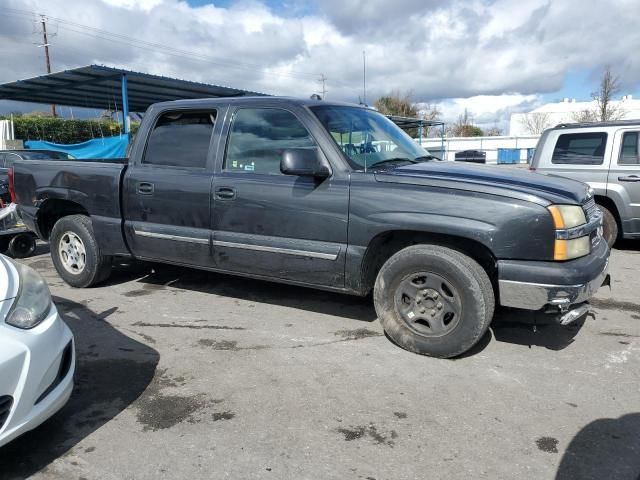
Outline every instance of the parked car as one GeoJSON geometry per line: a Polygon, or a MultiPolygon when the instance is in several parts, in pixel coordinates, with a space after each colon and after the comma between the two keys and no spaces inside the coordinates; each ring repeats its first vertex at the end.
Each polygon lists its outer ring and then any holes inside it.
{"type": "Polygon", "coordinates": [[[5,299],[0,302],[0,446],[39,425],[56,412],[67,402],[72,390],[75,359],[72,333],[60,317],[52,300],[46,283],[38,273],[26,266],[14,262],[0,254],[0,298],[5,299]]]}
{"type": "Polygon", "coordinates": [[[455,152],[455,161],[476,163],[486,164],[486,152],[477,150],[464,150],[466,151],[455,152]]]}
{"type": "Polygon", "coordinates": [[[640,120],[601,123],[561,124],[544,132],[540,139],[531,164],[531,170],[563,176],[584,182],[590,185],[595,192],[595,200],[603,214],[604,236],[611,247],[619,238],[640,238],[640,120]]]}
{"type": "Polygon", "coordinates": [[[132,257],[360,295],[372,292],[376,310],[386,332],[396,343],[412,352],[450,358],[468,350],[483,336],[492,319],[495,305],[554,312],[558,321],[565,324],[586,313],[585,301],[601,286],[607,275],[609,249],[598,232],[602,219],[587,185],[563,178],[492,167],[427,160],[430,154],[381,114],[364,107],[320,101],[268,97],[171,101],[149,107],[126,162],[111,163],[48,161],[15,161],[11,188],[24,222],[50,244],[55,269],[70,286],[89,287],[108,278],[114,257],[132,257]],[[353,143],[391,142],[394,146],[383,151],[354,151],[353,143]]]}

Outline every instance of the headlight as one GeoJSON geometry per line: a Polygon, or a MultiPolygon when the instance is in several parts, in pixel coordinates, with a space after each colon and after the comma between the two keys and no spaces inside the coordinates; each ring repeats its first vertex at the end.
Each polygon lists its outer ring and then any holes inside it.
{"type": "MultiPolygon", "coordinates": [[[[554,260],[561,261],[569,260],[581,257],[590,254],[591,244],[589,236],[583,236],[576,238],[569,236],[567,231],[586,224],[587,222],[583,207],[574,205],[553,205],[548,207],[549,212],[551,213],[556,231],[556,237],[554,245],[554,260]],[[559,232],[564,233],[562,238],[559,232]]],[[[581,235],[580,233],[572,232],[573,236],[581,235]]]]}
{"type": "Polygon", "coordinates": [[[553,205],[548,207],[549,210],[554,220],[555,228],[559,230],[573,228],[587,223],[585,214],[583,209],[581,206],[569,205],[553,205]]]}
{"type": "Polygon", "coordinates": [[[15,327],[23,329],[29,329],[33,328],[43,321],[49,313],[51,306],[51,297],[48,286],[41,276],[35,271],[29,267],[14,262],[13,264],[18,272],[19,278],[19,287],[18,294],[14,301],[6,319],[6,323],[15,327]]]}

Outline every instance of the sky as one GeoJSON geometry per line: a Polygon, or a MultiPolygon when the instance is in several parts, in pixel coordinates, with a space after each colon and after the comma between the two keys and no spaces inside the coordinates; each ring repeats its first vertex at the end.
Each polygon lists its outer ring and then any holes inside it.
{"type": "MultiPolygon", "coordinates": [[[[0,11],[0,83],[41,75],[46,71],[37,14],[47,14],[52,67],[55,71],[96,63],[166,76],[236,87],[273,94],[306,97],[322,91],[321,76],[326,78],[327,99],[355,102],[363,101],[363,50],[366,54],[366,103],[392,91],[410,92],[416,103],[437,105],[445,121],[454,121],[466,108],[478,125],[506,127],[510,113],[528,111],[544,103],[568,97],[588,101],[606,64],[619,77],[622,89],[619,95],[640,93],[640,56],[631,53],[640,51],[640,31],[637,27],[638,0],[460,0],[187,0],[1,0],[0,11]]],[[[41,106],[21,105],[0,101],[0,111],[46,109],[41,106]]],[[[63,106],[63,116],[71,112],[63,106]]]]}

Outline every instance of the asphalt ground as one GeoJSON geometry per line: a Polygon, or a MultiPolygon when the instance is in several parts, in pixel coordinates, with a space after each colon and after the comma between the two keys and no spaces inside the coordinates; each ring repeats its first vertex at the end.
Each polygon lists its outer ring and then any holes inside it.
{"type": "Polygon", "coordinates": [[[121,267],[103,287],[82,290],[70,288],[57,276],[43,244],[38,255],[23,261],[44,274],[61,313],[75,334],[78,358],[76,386],[69,404],[48,422],[0,450],[0,478],[75,479],[469,479],[639,479],[640,468],[640,242],[616,248],[611,259],[612,289],[601,289],[593,303],[593,315],[568,327],[549,325],[521,310],[500,311],[490,331],[472,351],[457,360],[438,360],[405,352],[384,336],[370,300],[174,267],[139,265],[121,267]]]}

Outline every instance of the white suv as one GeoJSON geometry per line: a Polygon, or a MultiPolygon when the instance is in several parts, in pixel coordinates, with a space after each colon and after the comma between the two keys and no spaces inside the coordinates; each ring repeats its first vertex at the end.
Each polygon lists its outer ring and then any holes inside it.
{"type": "Polygon", "coordinates": [[[603,212],[604,236],[611,247],[619,237],[640,239],[640,120],[597,123],[571,124],[562,124],[545,131],[539,141],[531,165],[532,170],[568,177],[588,184],[594,189],[596,201],[603,212]]]}

